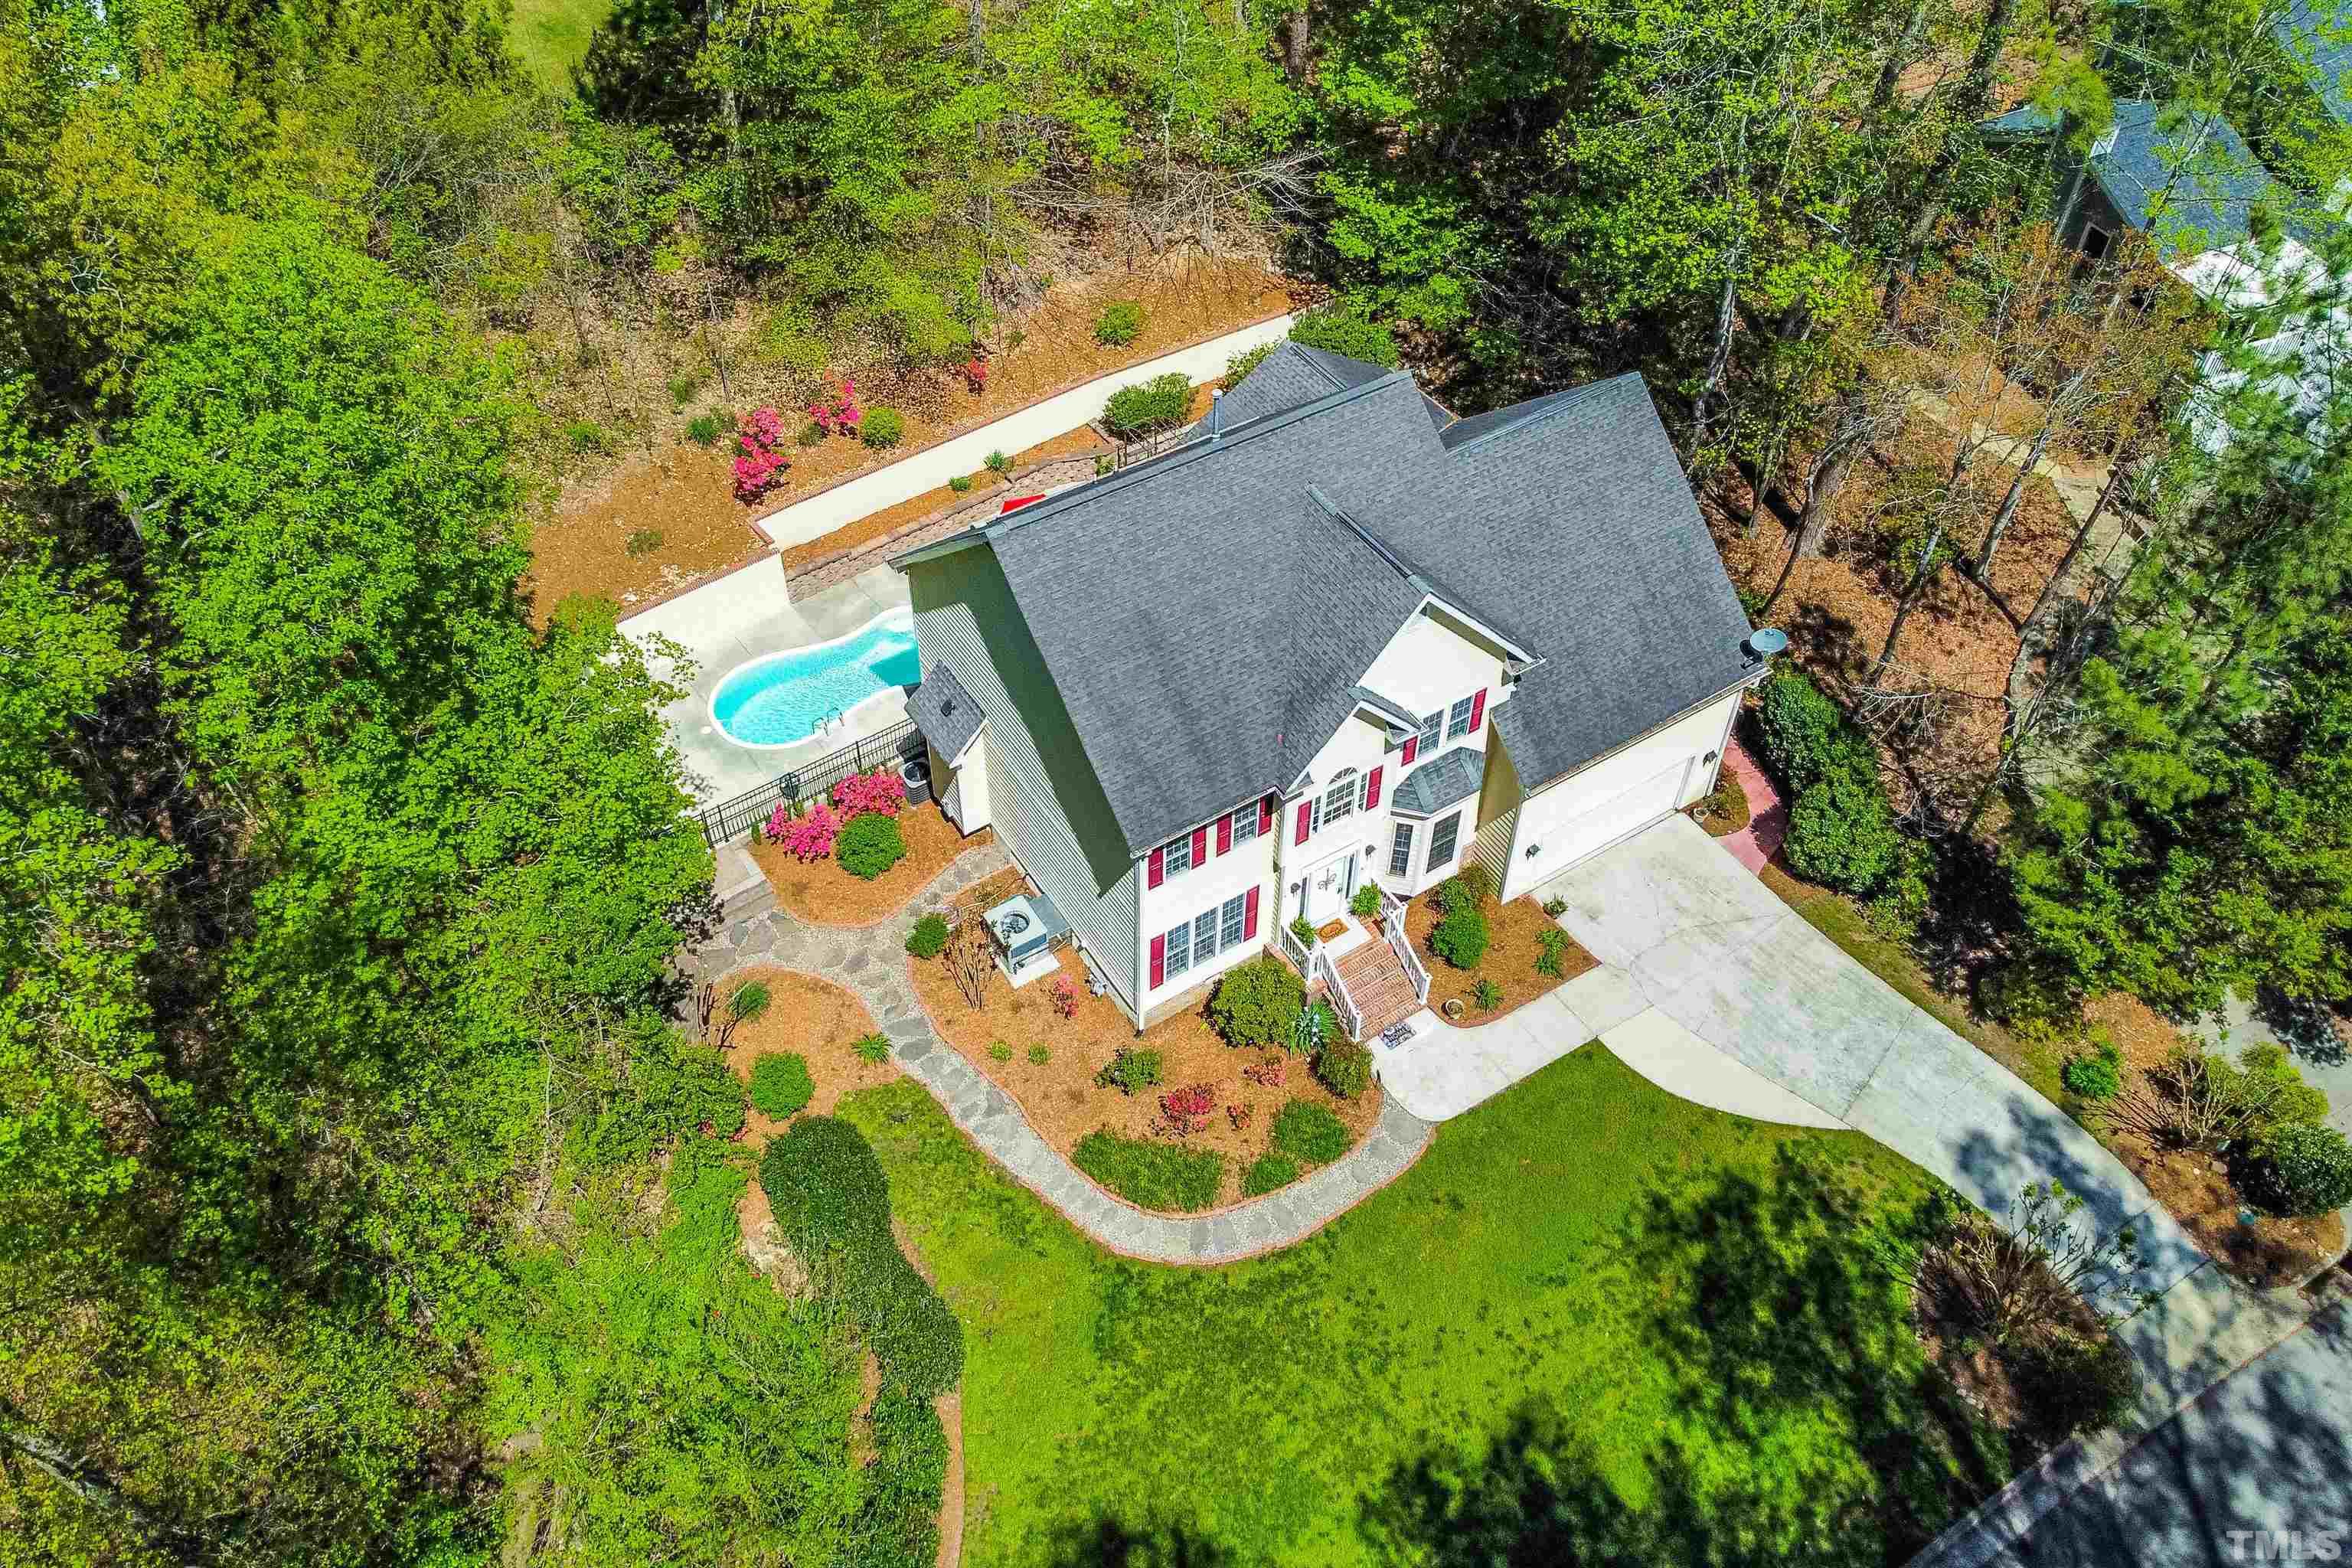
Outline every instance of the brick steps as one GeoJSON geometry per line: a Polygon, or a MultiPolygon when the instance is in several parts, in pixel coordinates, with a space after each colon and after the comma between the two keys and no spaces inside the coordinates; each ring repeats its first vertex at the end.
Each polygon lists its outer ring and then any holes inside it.
{"type": "Polygon", "coordinates": [[[1376,1038],[1381,1032],[1416,1011],[1421,1005],[1406,970],[1384,941],[1376,938],[1343,956],[1337,964],[1349,996],[1362,1015],[1365,1039],[1376,1038]]]}

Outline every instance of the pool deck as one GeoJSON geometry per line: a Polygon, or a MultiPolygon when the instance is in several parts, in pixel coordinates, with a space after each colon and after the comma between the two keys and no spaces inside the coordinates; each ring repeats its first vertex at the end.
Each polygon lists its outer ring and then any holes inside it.
{"type": "MultiPolygon", "coordinates": [[[[620,628],[632,637],[665,636],[682,647],[692,672],[687,695],[663,711],[690,775],[688,786],[698,805],[709,805],[754,788],[793,768],[904,721],[904,698],[896,694],[861,708],[845,726],[790,747],[752,749],[735,744],[713,726],[709,710],[712,691],[730,670],[748,659],[839,638],[910,601],[905,579],[887,567],[877,567],[801,602],[793,602],[776,559],[770,557],[625,619],[620,628]]],[[[656,669],[677,679],[676,668],[656,657],[656,669]]]]}

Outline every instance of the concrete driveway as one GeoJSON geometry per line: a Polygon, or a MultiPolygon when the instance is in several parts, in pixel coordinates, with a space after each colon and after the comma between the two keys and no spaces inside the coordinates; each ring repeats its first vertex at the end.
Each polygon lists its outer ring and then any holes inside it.
{"type": "MultiPolygon", "coordinates": [[[[1996,1215],[2006,1213],[2025,1184],[2057,1179],[2083,1197],[2105,1231],[2131,1223],[2142,1238],[2144,1282],[2160,1290],[2200,1268],[2204,1256],[2139,1182],[2081,1127],[1988,1056],[1908,1002],[1822,936],[1689,820],[1678,815],[1568,871],[1534,895],[1567,900],[1559,922],[1602,963],[1619,972],[1655,1013],[1751,1072],[1913,1160],[1996,1215]]],[[[1620,1037],[1640,1048],[1644,1013],[1599,1034],[1615,1050],[1620,1037]]]]}

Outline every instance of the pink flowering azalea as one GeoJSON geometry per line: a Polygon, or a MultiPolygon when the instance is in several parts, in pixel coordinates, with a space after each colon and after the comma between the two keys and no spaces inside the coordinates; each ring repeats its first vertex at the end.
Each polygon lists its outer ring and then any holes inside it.
{"type": "Polygon", "coordinates": [[[831,857],[841,820],[822,802],[803,816],[786,817],[779,832],[772,817],[769,836],[785,850],[805,863],[831,857]]]}
{"type": "Polygon", "coordinates": [[[790,463],[782,449],[782,421],[772,406],[762,406],[745,416],[739,426],[739,454],[733,462],[736,498],[746,502],[756,500],[777,484],[790,463]]]}
{"type": "Polygon", "coordinates": [[[906,789],[902,779],[894,772],[885,769],[867,773],[854,773],[835,786],[832,797],[844,820],[870,812],[896,817],[906,804],[906,789]]]}

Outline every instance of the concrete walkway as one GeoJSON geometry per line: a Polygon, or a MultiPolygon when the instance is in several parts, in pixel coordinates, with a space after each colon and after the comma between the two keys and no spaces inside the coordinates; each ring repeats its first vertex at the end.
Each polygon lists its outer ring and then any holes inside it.
{"type": "MultiPolygon", "coordinates": [[[[2129,1425],[2143,1429],[2294,1329],[2309,1310],[2294,1291],[2259,1295],[2222,1275],[2131,1173],[2083,1128],[1982,1052],[1892,990],[1807,923],[1687,818],[1676,816],[1556,878],[1533,896],[1567,900],[1560,923],[1602,963],[1622,972],[1650,1006],[1689,1035],[1830,1116],[1902,1153],[1996,1216],[2007,1215],[2025,1184],[2060,1180],[2106,1233],[2132,1226],[2142,1247],[2133,1283],[2163,1294],[2121,1331],[2143,1371],[2143,1395],[2129,1425]]],[[[1616,1050],[1625,1025],[1600,1035],[1616,1050]]]]}
{"type": "Polygon", "coordinates": [[[924,913],[942,911],[955,894],[1012,864],[1002,847],[992,846],[966,852],[893,918],[863,929],[813,926],[776,908],[764,881],[748,882],[723,853],[720,882],[735,887],[723,928],[685,964],[690,973],[716,980],[744,966],[771,964],[814,974],[853,992],[877,1019],[900,1068],[926,1087],[979,1147],[1087,1236],[1111,1250],[1142,1260],[1171,1264],[1220,1264],[1294,1245],[1387,1184],[1419,1159],[1434,1130],[1390,1095],[1370,1136],[1341,1159],[1280,1191],[1210,1214],[1181,1217],[1148,1214],[1108,1194],[1055,1152],[1022,1116],[1015,1102],[932,1029],[906,971],[905,930],[924,913]]]}

